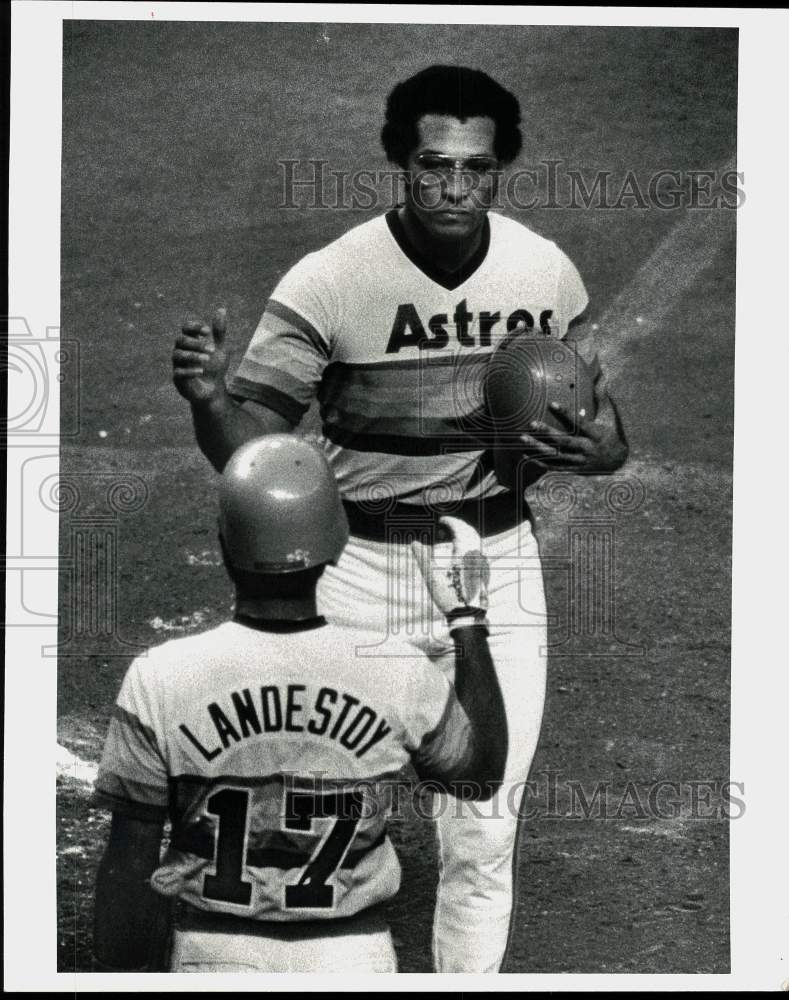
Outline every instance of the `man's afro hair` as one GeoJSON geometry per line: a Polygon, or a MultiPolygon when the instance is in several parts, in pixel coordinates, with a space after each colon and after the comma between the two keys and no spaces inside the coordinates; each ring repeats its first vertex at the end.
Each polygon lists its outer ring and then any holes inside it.
{"type": "Polygon", "coordinates": [[[388,159],[405,169],[410,154],[419,142],[417,121],[423,116],[429,114],[441,114],[453,116],[463,121],[471,117],[486,116],[493,119],[496,127],[494,148],[498,159],[504,163],[511,163],[520,152],[522,141],[520,129],[520,106],[515,96],[482,71],[455,65],[433,65],[395,86],[387,99],[385,121],[381,134],[381,140],[388,159]]]}

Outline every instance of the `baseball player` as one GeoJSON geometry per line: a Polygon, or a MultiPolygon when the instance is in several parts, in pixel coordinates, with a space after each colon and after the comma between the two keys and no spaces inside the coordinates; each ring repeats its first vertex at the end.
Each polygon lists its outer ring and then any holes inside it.
{"type": "Polygon", "coordinates": [[[114,811],[110,837],[97,880],[94,941],[96,969],[143,971],[161,954],[168,900],[179,902],[169,969],[184,972],[395,972],[396,963],[389,931],[375,907],[399,890],[400,866],[386,832],[388,777],[411,761],[418,775],[466,799],[490,797],[502,778],[507,750],[507,723],[486,639],[485,602],[486,565],[474,530],[451,517],[442,522],[451,551],[443,568],[433,557],[433,547],[412,541],[416,561],[457,645],[456,687],[409,643],[372,658],[361,655],[380,635],[331,625],[316,611],[316,586],[326,564],[339,558],[349,533],[334,477],[323,454],[293,435],[273,435],[245,444],[229,461],[220,485],[220,536],[226,567],[237,589],[234,619],[205,633],[164,643],[130,665],[114,709],[97,782],[97,797],[114,811]],[[165,856],[159,857],[164,819],[173,823],[165,856]]]}
{"type": "MultiPolygon", "coordinates": [[[[453,677],[452,644],[415,574],[405,528],[433,525],[447,512],[479,531],[490,566],[490,645],[506,707],[510,742],[505,784],[483,810],[476,804],[463,815],[435,800],[441,869],[432,943],[438,972],[496,972],[502,967],[510,931],[520,802],[540,730],[546,677],[544,592],[538,549],[522,491],[505,488],[496,478],[493,447],[497,440],[485,418],[481,376],[491,353],[510,330],[588,343],[587,294],[577,270],[557,245],[491,208],[505,167],[515,159],[521,147],[518,100],[482,71],[435,65],[396,86],[388,98],[382,138],[387,157],[403,171],[403,204],[354,228],[334,242],[298,261],[275,288],[238,370],[226,385],[225,314],[220,310],[211,325],[190,321],[177,338],[173,358],[175,384],[191,405],[198,444],[219,471],[238,445],[254,435],[293,430],[315,399],[319,400],[324,448],[339,484],[350,525],[350,541],[339,561],[324,574],[319,591],[320,610],[332,621],[358,624],[408,638],[453,677]]],[[[536,421],[520,440],[532,479],[552,468],[586,474],[611,473],[626,460],[627,445],[619,416],[597,365],[595,380],[596,417],[575,422],[559,408],[556,413],[566,432],[536,421]]]]}

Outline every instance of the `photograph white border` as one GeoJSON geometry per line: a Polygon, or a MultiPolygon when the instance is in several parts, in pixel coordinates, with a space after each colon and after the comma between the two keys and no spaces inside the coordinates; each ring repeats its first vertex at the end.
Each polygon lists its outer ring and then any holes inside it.
{"type": "MultiPolygon", "coordinates": [[[[746,197],[737,217],[736,387],[731,779],[744,783],[745,815],[731,823],[731,919],[732,971],[730,975],[614,975],[524,974],[444,977],[430,974],[347,978],[324,976],[255,976],[112,975],[57,973],[55,962],[55,804],[56,660],[41,657],[41,646],[56,644],[57,570],[44,559],[36,576],[35,608],[52,609],[49,624],[9,628],[6,633],[4,833],[5,989],[91,992],[98,990],[409,990],[764,990],[789,989],[789,883],[784,842],[789,824],[786,783],[786,708],[789,703],[783,626],[785,581],[783,420],[778,410],[787,396],[785,312],[787,215],[784,177],[789,160],[783,110],[789,90],[789,13],[777,10],[359,5],[314,4],[46,3],[19,1],[12,3],[9,317],[25,317],[34,338],[59,325],[62,22],[67,19],[243,21],[718,26],[740,28],[738,165],[746,197]]],[[[7,599],[25,602],[17,566],[20,468],[29,455],[58,454],[58,428],[46,423],[34,445],[10,443],[8,448],[7,599]]],[[[58,513],[35,511],[36,533],[44,552],[57,553],[58,513]]],[[[9,413],[17,413],[25,389],[9,371],[9,413]]],[[[705,332],[689,314],[688,335],[703,340],[705,332]]],[[[58,418],[57,384],[48,405],[58,418]]]]}

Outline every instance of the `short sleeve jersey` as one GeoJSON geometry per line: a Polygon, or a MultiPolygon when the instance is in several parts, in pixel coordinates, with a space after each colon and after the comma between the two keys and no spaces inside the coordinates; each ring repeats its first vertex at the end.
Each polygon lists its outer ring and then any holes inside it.
{"type": "Polygon", "coordinates": [[[348,916],[395,894],[400,884],[400,865],[386,833],[386,817],[398,784],[390,780],[409,759],[423,760],[448,771],[465,761],[470,749],[470,723],[445,676],[410,645],[402,648],[389,641],[382,656],[381,635],[326,625],[296,632],[264,631],[231,621],[204,634],[168,642],[134,661],[126,674],[112,717],[96,786],[98,802],[139,819],[171,819],[169,848],[151,881],[156,890],[204,910],[264,920],[288,921],[348,916]]]}
{"type": "Polygon", "coordinates": [[[489,212],[478,253],[454,274],[439,273],[408,241],[396,210],[354,228],[322,250],[307,255],[288,272],[276,287],[229,389],[236,398],[263,403],[297,424],[316,396],[320,404],[324,446],[344,497],[353,501],[381,495],[381,486],[403,502],[426,503],[431,488],[441,485],[442,500],[482,498],[501,491],[489,462],[482,460],[490,441],[481,380],[488,359],[498,342],[522,320],[533,334],[564,338],[589,303],[582,280],[569,258],[553,243],[508,217],[489,212]]]}

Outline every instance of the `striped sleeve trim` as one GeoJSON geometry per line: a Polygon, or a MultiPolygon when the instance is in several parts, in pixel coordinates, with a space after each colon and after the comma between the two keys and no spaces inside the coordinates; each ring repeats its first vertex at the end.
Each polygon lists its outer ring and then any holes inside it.
{"type": "Polygon", "coordinates": [[[295,426],[299,424],[309,407],[283,392],[271,386],[261,384],[237,375],[230,380],[228,387],[229,394],[234,398],[241,401],[249,400],[264,405],[286,419],[295,426]]]}
{"type": "Polygon", "coordinates": [[[247,356],[242,360],[234,375],[253,386],[262,385],[273,388],[301,404],[306,405],[313,395],[313,389],[311,383],[278,366],[247,356]]]}
{"type": "MultiPolygon", "coordinates": [[[[103,756],[96,781],[96,801],[112,809],[130,814],[158,818],[166,814],[169,797],[166,763],[154,729],[121,704],[116,704],[112,710],[103,756]]],[[[133,690],[125,694],[122,688],[121,701],[133,695],[133,690]]]]}
{"type": "Polygon", "coordinates": [[[147,807],[166,809],[169,799],[169,790],[167,785],[156,785],[128,777],[108,768],[100,767],[96,782],[96,792],[114,799],[131,802],[147,807]]]}
{"type": "Polygon", "coordinates": [[[294,328],[306,336],[314,348],[328,359],[329,355],[329,349],[324,339],[313,325],[297,312],[278,300],[272,298],[268,301],[265,312],[271,314],[294,328]]]}
{"type": "Polygon", "coordinates": [[[117,703],[112,707],[111,718],[130,729],[147,744],[151,751],[164,763],[163,757],[159,747],[157,738],[153,729],[142,722],[137,715],[125,709],[117,703]]]}

